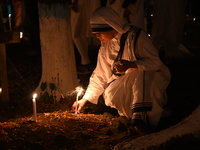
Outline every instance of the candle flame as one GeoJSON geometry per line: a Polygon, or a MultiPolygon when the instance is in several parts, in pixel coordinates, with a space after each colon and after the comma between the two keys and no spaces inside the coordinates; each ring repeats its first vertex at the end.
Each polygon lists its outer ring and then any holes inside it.
{"type": "Polygon", "coordinates": [[[33,93],[33,98],[34,100],[37,96],[36,92],[34,95],[33,93]]]}
{"type": "Polygon", "coordinates": [[[80,96],[83,91],[84,93],[84,88],[80,87],[82,86],[77,86],[74,92],[76,92],[78,97],[79,96],[80,96]]]}
{"type": "Polygon", "coordinates": [[[2,92],[2,88],[0,88],[0,94],[2,92]]]}
{"type": "Polygon", "coordinates": [[[20,38],[23,38],[23,32],[20,32],[20,38]]]}
{"type": "Polygon", "coordinates": [[[77,96],[80,96],[81,92],[82,94],[83,89],[81,88],[78,93],[77,96]]]}

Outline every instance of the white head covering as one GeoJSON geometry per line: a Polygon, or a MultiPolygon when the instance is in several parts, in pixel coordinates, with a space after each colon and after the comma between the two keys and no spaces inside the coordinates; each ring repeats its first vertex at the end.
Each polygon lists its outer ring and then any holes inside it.
{"type": "Polygon", "coordinates": [[[90,20],[90,25],[92,29],[93,33],[98,32],[102,32],[109,31],[113,29],[120,33],[124,33],[129,29],[129,25],[128,24],[124,24],[124,22],[115,11],[110,8],[106,7],[98,7],[92,14],[90,20]]]}

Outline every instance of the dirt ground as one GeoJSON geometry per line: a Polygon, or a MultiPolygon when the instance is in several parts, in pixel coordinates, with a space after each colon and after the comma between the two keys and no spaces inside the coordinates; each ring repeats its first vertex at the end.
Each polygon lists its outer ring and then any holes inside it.
{"type": "MultiPolygon", "coordinates": [[[[31,96],[34,90],[38,85],[41,75],[41,59],[40,50],[36,49],[32,49],[23,42],[18,44],[13,44],[7,45],[7,60],[10,106],[9,108],[4,108],[0,107],[0,150],[7,150],[9,149],[14,150],[22,149],[27,150],[37,150],[44,149],[53,150],[57,149],[64,150],[111,150],[116,144],[125,140],[129,140],[149,133],[138,132],[129,127],[129,125],[125,119],[117,115],[116,110],[108,108],[101,103],[97,105],[88,104],[83,113],[77,115],[70,111],[71,105],[75,100],[74,96],[58,104],[53,104],[37,102],[38,122],[33,122],[33,116],[31,96]]],[[[191,113],[199,104],[199,99],[200,95],[199,88],[200,84],[199,80],[200,74],[200,48],[192,46],[187,43],[190,52],[196,56],[194,57],[187,57],[184,59],[176,58],[167,60],[167,65],[171,71],[172,77],[170,84],[167,90],[168,98],[168,103],[166,107],[170,108],[173,113],[170,117],[161,120],[158,127],[158,131],[165,129],[176,124],[191,114],[191,113]]],[[[79,75],[80,83],[83,86],[87,86],[89,77],[89,75],[79,75]]],[[[94,51],[90,54],[97,54],[94,51]]]]}

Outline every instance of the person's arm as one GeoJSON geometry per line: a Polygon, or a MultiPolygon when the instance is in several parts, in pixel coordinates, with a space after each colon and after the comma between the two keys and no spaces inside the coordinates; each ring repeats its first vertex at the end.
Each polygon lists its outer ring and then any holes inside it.
{"type": "Polygon", "coordinates": [[[97,104],[99,96],[104,92],[104,87],[107,82],[107,78],[110,76],[111,76],[111,68],[107,62],[103,54],[100,49],[99,51],[97,65],[90,78],[90,81],[86,91],[82,99],[77,102],[74,102],[73,106],[72,104],[72,110],[75,111],[77,107],[77,111],[79,114],[81,110],[88,101],[92,103],[97,104]]]}
{"type": "Polygon", "coordinates": [[[100,48],[98,56],[97,63],[96,67],[92,74],[90,78],[89,84],[85,93],[84,97],[83,97],[92,103],[97,104],[98,99],[100,95],[104,92],[104,87],[107,83],[108,80],[112,75],[111,65],[108,63],[106,58],[105,57],[105,50],[104,48],[100,48]]]}

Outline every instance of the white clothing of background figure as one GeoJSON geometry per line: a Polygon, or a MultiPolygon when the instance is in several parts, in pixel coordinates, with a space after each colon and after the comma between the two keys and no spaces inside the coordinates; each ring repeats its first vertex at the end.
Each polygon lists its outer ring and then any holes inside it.
{"type": "Polygon", "coordinates": [[[153,18],[152,35],[152,39],[154,44],[158,50],[164,50],[165,53],[167,57],[182,57],[182,55],[179,50],[186,52],[187,54],[187,49],[182,45],[184,30],[184,25],[186,17],[186,10],[187,0],[165,0],[159,1],[161,0],[155,0],[153,12],[153,18]]]}
{"type": "MultiPolygon", "coordinates": [[[[130,68],[126,70],[125,75],[117,76],[112,73],[113,65],[115,59],[119,51],[120,45],[120,39],[123,33],[127,32],[130,28],[129,24],[124,24],[122,20],[115,11],[107,7],[100,7],[94,11],[90,21],[91,26],[93,31],[100,29],[102,26],[102,34],[107,32],[103,32],[107,28],[111,27],[115,30],[109,32],[115,31],[117,32],[116,36],[109,41],[105,42],[101,42],[101,46],[99,51],[97,65],[90,78],[89,84],[85,94],[78,104],[82,105],[86,101],[96,104],[100,95],[103,94],[105,100],[105,104],[111,107],[116,108],[121,116],[125,116],[131,119],[133,123],[139,120],[146,122],[146,117],[148,117],[151,126],[156,126],[160,119],[163,109],[162,107],[167,103],[166,94],[166,89],[169,83],[170,79],[170,73],[167,67],[160,61],[157,50],[153,45],[151,41],[144,31],[141,31],[137,43],[134,43],[135,33],[136,26],[133,31],[129,31],[125,44],[122,59],[127,61],[128,64],[135,64],[137,68],[127,67],[130,68]],[[104,87],[110,83],[110,85],[106,88],[104,87]],[[134,49],[134,44],[136,44],[136,49],[134,49]],[[135,58],[138,54],[139,59],[135,58]]],[[[75,102],[73,106],[79,105],[75,102]]]]}
{"type": "Polygon", "coordinates": [[[81,57],[81,63],[82,65],[86,65],[90,63],[90,60],[88,54],[88,38],[93,37],[93,35],[91,31],[90,24],[89,22],[90,16],[95,9],[100,6],[100,0],[72,0],[72,4],[76,5],[77,11],[71,10],[71,21],[72,37],[75,44],[81,57]]]}
{"type": "Polygon", "coordinates": [[[119,16],[125,20],[126,23],[128,19],[124,18],[124,14],[125,10],[126,9],[131,12],[130,13],[128,18],[131,24],[133,24],[135,26],[139,27],[144,30],[145,29],[144,20],[144,6],[145,0],[135,0],[137,1],[133,4],[131,3],[126,7],[128,8],[123,8],[123,3],[127,0],[107,0],[107,7],[109,7],[118,13],[119,16]]]}

